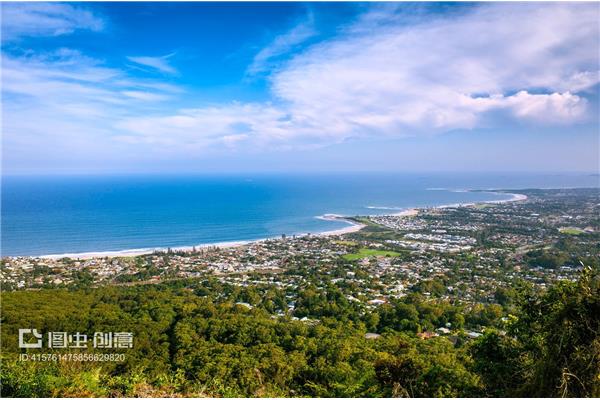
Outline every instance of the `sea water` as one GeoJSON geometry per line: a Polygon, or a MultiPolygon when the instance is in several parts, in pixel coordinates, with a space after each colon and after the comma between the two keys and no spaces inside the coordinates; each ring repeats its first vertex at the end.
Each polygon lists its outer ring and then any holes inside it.
{"type": "Polygon", "coordinates": [[[2,177],[1,232],[1,256],[36,255],[176,247],[257,239],[334,230],[347,226],[344,222],[323,220],[318,217],[329,213],[349,216],[393,213],[409,208],[510,199],[510,194],[465,191],[465,189],[503,189],[569,187],[598,187],[598,176],[591,174],[502,174],[412,173],[408,174],[376,173],[340,173],[336,174],[248,174],[209,176],[178,175],[174,176],[6,176],[2,177]]]}

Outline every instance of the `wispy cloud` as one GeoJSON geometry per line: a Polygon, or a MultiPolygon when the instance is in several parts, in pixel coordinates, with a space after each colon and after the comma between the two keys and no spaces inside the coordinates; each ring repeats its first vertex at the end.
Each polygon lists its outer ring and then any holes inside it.
{"type": "Polygon", "coordinates": [[[373,133],[393,135],[476,127],[484,121],[491,111],[501,111],[514,118],[567,123],[576,122],[586,115],[586,101],[578,92],[598,82],[598,63],[597,54],[598,42],[597,7],[586,5],[502,5],[484,5],[463,16],[451,18],[441,17],[413,25],[385,25],[318,45],[293,60],[274,78],[273,92],[293,108],[294,112],[325,127],[331,127],[342,135],[373,133]],[[555,110],[567,110],[553,118],[544,119],[555,110]],[[546,94],[533,94],[541,89],[546,94]],[[588,79],[578,79],[583,73],[588,79]]]}
{"type": "MultiPolygon", "coordinates": [[[[141,79],[125,70],[108,67],[102,62],[70,49],[32,55],[2,55],[3,141],[6,156],[15,163],[33,159],[48,160],[78,157],[88,160],[141,159],[195,157],[212,149],[250,152],[265,149],[304,149],[344,142],[354,138],[426,135],[460,129],[501,126],[507,121],[533,126],[570,125],[599,117],[590,106],[590,99],[597,95],[598,84],[599,12],[596,4],[517,4],[486,4],[449,16],[432,16],[401,22],[396,7],[378,7],[332,38],[298,51],[298,46],[315,33],[310,26],[300,25],[276,39],[257,55],[247,71],[257,73],[269,70],[270,101],[246,103],[231,101],[201,107],[188,98],[177,98],[182,88],[157,79],[141,79]],[[172,106],[164,99],[177,99],[181,109],[172,106]]],[[[131,62],[169,75],[178,73],[166,57],[128,57],[131,62]]],[[[45,29],[50,36],[77,27],[45,29]]]]}
{"type": "Polygon", "coordinates": [[[169,74],[176,74],[178,73],[176,69],[169,64],[169,59],[175,55],[175,52],[167,55],[158,57],[138,56],[133,56],[127,57],[128,60],[136,64],[151,68],[158,71],[169,74]]]}
{"type": "MultiPolygon", "coordinates": [[[[183,111],[171,116],[134,118],[119,125],[132,134],[132,140],[168,135],[175,147],[178,134],[188,142],[192,137],[213,138],[244,135],[228,145],[255,147],[272,145],[277,148],[337,143],[352,138],[370,136],[400,136],[439,133],[457,129],[470,129],[513,120],[532,125],[567,125],[584,121],[591,116],[587,95],[599,83],[598,60],[598,7],[587,4],[557,4],[540,6],[535,4],[500,4],[480,6],[459,15],[433,17],[398,25],[396,9],[378,7],[376,16],[365,16],[339,36],[310,47],[279,67],[271,76],[273,101],[269,103],[225,104],[209,108],[183,111]],[[186,121],[179,127],[173,121],[186,121]]],[[[266,58],[278,51],[268,50],[266,58]]],[[[292,43],[296,41],[285,39],[281,43],[292,43]]]]}
{"type": "MultiPolygon", "coordinates": [[[[115,127],[117,121],[156,112],[156,103],[169,98],[177,91],[176,87],[158,82],[131,77],[125,71],[105,66],[101,61],[85,56],[74,50],[60,49],[54,52],[25,56],[13,56],[2,53],[2,109],[4,117],[2,123],[4,158],[13,166],[39,160],[60,164],[64,160],[83,158],[90,161],[119,157],[119,145],[116,138],[119,134],[115,127]]],[[[131,151],[132,158],[136,152],[131,151]]]]}
{"type": "Polygon", "coordinates": [[[145,91],[131,90],[125,90],[120,93],[131,98],[146,101],[160,101],[165,100],[169,98],[169,96],[162,94],[154,93],[145,91]]]}
{"type": "Polygon", "coordinates": [[[255,75],[270,70],[273,66],[276,59],[281,56],[288,53],[304,42],[313,37],[318,33],[314,25],[314,17],[311,11],[309,12],[306,19],[296,25],[286,33],[278,36],[265,47],[260,50],[255,56],[251,64],[246,71],[247,75],[255,75]]]}
{"type": "Polygon", "coordinates": [[[70,4],[57,3],[16,2],[14,3],[3,3],[1,7],[2,21],[2,40],[6,41],[28,36],[57,36],[71,33],[77,30],[101,31],[105,25],[103,19],[83,7],[70,4]]]}

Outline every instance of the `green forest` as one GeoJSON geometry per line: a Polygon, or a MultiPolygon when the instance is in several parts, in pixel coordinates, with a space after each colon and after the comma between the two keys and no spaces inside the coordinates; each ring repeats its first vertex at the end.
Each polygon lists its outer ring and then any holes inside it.
{"type": "MultiPolygon", "coordinates": [[[[499,304],[468,306],[422,297],[416,292],[367,312],[357,310],[333,284],[323,289],[307,287],[297,294],[296,315],[305,315],[304,320],[293,320],[289,315],[273,316],[273,309],[286,301],[284,293],[273,287],[264,288],[223,286],[214,280],[191,280],[149,285],[2,292],[2,366],[1,371],[2,397],[103,396],[173,396],[260,397],[264,396],[363,397],[446,397],[499,396],[600,397],[600,271],[587,267],[577,282],[559,281],[542,292],[526,284],[501,292],[499,304]],[[42,332],[66,331],[72,332],[121,331],[134,333],[134,348],[109,350],[126,354],[123,362],[19,361],[18,332],[19,328],[35,328],[42,332]],[[464,334],[451,338],[444,336],[425,338],[422,334],[444,325],[456,327],[477,325],[486,326],[483,335],[472,339],[464,334]]],[[[74,352],[78,349],[22,349],[23,352],[74,352]]],[[[106,348],[85,351],[110,352],[106,348]]]]}

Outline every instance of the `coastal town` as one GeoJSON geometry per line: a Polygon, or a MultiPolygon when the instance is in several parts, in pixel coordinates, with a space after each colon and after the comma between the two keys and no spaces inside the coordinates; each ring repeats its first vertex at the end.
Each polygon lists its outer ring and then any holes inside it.
{"type": "Polygon", "coordinates": [[[551,398],[600,398],[600,0],[567,2],[495,1],[167,1],[43,1],[5,0],[0,4],[1,82],[0,281],[0,398],[209,398],[236,399],[551,398]]]}
{"type": "MultiPolygon", "coordinates": [[[[455,378],[454,370],[469,376],[482,376],[478,365],[488,366],[508,344],[514,355],[503,363],[509,368],[521,362],[525,342],[541,334],[552,335],[568,313],[578,325],[563,324],[564,337],[583,333],[597,344],[597,321],[592,294],[600,262],[600,189],[559,189],[555,190],[513,190],[513,201],[456,205],[405,210],[392,215],[326,216],[331,219],[346,218],[349,227],[329,233],[295,236],[244,243],[165,250],[136,255],[61,257],[3,257],[0,265],[3,299],[3,348],[15,372],[27,367],[43,375],[46,363],[13,361],[23,356],[18,333],[25,326],[41,331],[56,330],[62,335],[87,329],[90,335],[108,331],[129,335],[131,346],[111,355],[120,359],[96,367],[93,363],[80,363],[74,370],[69,362],[50,363],[48,367],[107,374],[122,368],[143,368],[146,380],[111,381],[109,377],[96,378],[106,386],[98,394],[114,393],[125,396],[151,393],[157,397],[175,393],[206,395],[206,386],[195,386],[195,382],[214,382],[213,377],[234,380],[242,373],[244,383],[234,393],[256,396],[262,386],[247,388],[259,376],[279,381],[279,372],[292,363],[294,372],[345,379],[335,374],[353,367],[352,379],[362,379],[366,367],[384,389],[389,385],[380,368],[397,368],[397,362],[407,363],[409,374],[429,362],[433,370],[441,366],[455,378]],[[557,297],[570,304],[554,312],[557,297]],[[181,376],[182,383],[175,387],[168,376],[181,376]],[[560,319],[547,319],[548,312],[560,319]]],[[[341,395],[336,391],[322,392],[330,377],[319,388],[300,386],[292,393],[341,395]]],[[[71,354],[75,357],[93,359],[107,356],[101,348],[71,354]]],[[[593,368],[598,353],[586,350],[575,354],[593,368]]],[[[487,393],[480,381],[469,378],[458,385],[474,383],[477,393],[487,393]]],[[[42,349],[25,349],[25,357],[43,357],[42,349]]],[[[217,382],[208,392],[231,397],[217,382]]],[[[70,346],[50,355],[68,357],[70,346]]],[[[423,390],[429,397],[439,393],[423,390]]]]}
{"type": "Polygon", "coordinates": [[[311,283],[322,289],[330,285],[339,286],[348,300],[369,308],[415,292],[427,298],[432,297],[472,304],[498,302],[503,289],[523,280],[541,288],[559,279],[575,280],[583,265],[598,264],[600,197],[597,189],[572,190],[531,190],[519,192],[517,200],[499,203],[485,203],[410,210],[394,215],[363,216],[348,218],[352,224],[346,232],[329,235],[308,235],[265,240],[225,247],[216,246],[158,252],[128,257],[54,258],[20,257],[4,257],[0,268],[3,290],[32,290],[47,288],[153,284],[178,280],[201,281],[216,279],[223,285],[243,287],[274,287],[284,290],[288,298],[287,304],[276,311],[280,314],[289,313],[294,316],[294,294],[311,283]]]}

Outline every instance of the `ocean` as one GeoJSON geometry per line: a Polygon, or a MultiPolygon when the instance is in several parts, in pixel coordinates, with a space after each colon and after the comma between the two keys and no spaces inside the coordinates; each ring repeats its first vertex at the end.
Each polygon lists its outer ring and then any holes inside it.
{"type": "Polygon", "coordinates": [[[498,189],[584,187],[598,187],[599,176],[590,174],[466,174],[444,173],[434,174],[342,173],[302,175],[298,174],[277,175],[259,174],[208,176],[37,176],[2,176],[1,233],[1,256],[30,256],[156,248],[168,248],[235,241],[241,241],[334,230],[348,226],[344,222],[319,219],[323,214],[356,215],[395,213],[407,208],[508,199],[512,195],[483,192],[469,192],[464,189],[498,189]]]}

